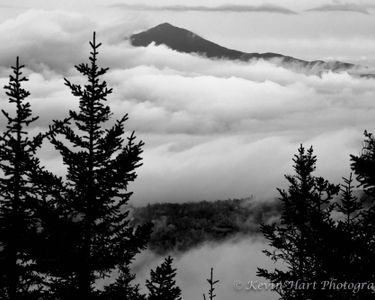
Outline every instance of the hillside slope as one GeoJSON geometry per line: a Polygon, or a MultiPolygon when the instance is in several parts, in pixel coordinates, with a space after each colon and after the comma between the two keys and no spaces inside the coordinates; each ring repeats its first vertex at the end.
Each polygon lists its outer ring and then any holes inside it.
{"type": "Polygon", "coordinates": [[[179,251],[183,252],[189,249],[197,246],[205,242],[215,242],[238,236],[249,236],[259,235],[260,223],[268,223],[277,219],[280,213],[280,201],[270,201],[262,202],[251,199],[236,199],[211,202],[206,201],[186,203],[179,204],[175,203],[162,203],[150,205],[143,207],[134,208],[133,212],[134,224],[143,224],[147,222],[152,222],[154,226],[149,245],[150,249],[155,252],[160,254],[164,254],[171,251],[179,251]]]}

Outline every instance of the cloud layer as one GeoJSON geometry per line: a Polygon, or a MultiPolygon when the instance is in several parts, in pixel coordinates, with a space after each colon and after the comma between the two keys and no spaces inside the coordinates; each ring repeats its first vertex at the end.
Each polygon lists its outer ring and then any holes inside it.
{"type": "Polygon", "coordinates": [[[184,12],[192,11],[199,12],[239,12],[237,13],[254,12],[276,13],[285,14],[297,14],[292,10],[288,9],[281,6],[269,4],[255,5],[231,5],[229,4],[217,6],[192,6],[176,5],[164,6],[142,5],[137,5],[125,4],[114,4],[110,7],[126,9],[128,10],[151,11],[161,11],[184,12]]]}
{"type": "Polygon", "coordinates": [[[167,1],[161,2],[156,5],[150,1],[134,2],[128,1],[127,3],[119,2],[115,2],[109,5],[109,7],[138,11],[151,11],[188,12],[238,12],[247,13],[252,12],[275,13],[290,15],[301,13],[308,11],[325,12],[349,12],[365,14],[371,14],[370,10],[374,8],[374,5],[370,3],[359,3],[356,1],[329,1],[325,0],[319,1],[315,1],[316,6],[311,7],[311,2],[307,1],[301,1],[285,0],[283,1],[254,1],[250,4],[246,1],[236,1],[229,4],[228,1],[222,1],[216,2],[216,6],[213,6],[211,2],[200,1],[198,6],[195,2],[191,2],[190,5],[180,4],[179,1],[167,1]]]}
{"type": "MultiPolygon", "coordinates": [[[[34,111],[42,117],[34,130],[46,128],[52,119],[63,118],[69,110],[77,107],[78,101],[72,97],[63,83],[63,77],[67,77],[74,82],[81,81],[73,67],[75,63],[85,60],[92,27],[98,27],[98,36],[103,42],[99,57],[100,63],[111,68],[105,79],[115,90],[109,101],[116,117],[129,112],[128,130],[135,130],[138,136],[145,141],[144,164],[139,171],[139,177],[132,186],[135,192],[133,199],[135,204],[162,201],[212,200],[255,195],[259,198],[277,197],[276,188],[285,186],[283,174],[292,172],[291,159],[300,143],[314,146],[318,155],[318,172],[337,182],[349,172],[349,154],[360,152],[363,129],[373,129],[375,80],[358,78],[345,73],[325,73],[319,76],[306,73],[302,70],[295,71],[263,61],[249,63],[220,60],[209,60],[198,56],[178,53],[163,46],[151,45],[145,48],[133,48],[124,38],[122,26],[115,30],[97,23],[76,13],[47,12],[34,10],[1,24],[0,31],[8,45],[0,50],[0,55],[7,66],[13,62],[15,53],[21,54],[21,59],[28,67],[29,80],[27,87],[32,93],[31,101],[34,111]],[[45,28],[37,33],[36,28],[45,28]]],[[[64,173],[57,153],[47,145],[40,153],[47,166],[58,173],[64,173]]],[[[0,68],[0,84],[6,84],[8,69],[4,66],[0,68]]],[[[5,96],[1,94],[1,105],[7,107],[5,96]]]]}
{"type": "Polygon", "coordinates": [[[354,12],[369,15],[370,13],[366,5],[362,5],[351,3],[342,3],[338,2],[338,3],[324,5],[309,9],[308,11],[332,12],[354,12]]]}

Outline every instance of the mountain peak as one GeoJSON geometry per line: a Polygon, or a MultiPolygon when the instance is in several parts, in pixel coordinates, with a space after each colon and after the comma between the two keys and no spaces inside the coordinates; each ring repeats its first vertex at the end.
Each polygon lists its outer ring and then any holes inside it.
{"type": "Polygon", "coordinates": [[[165,29],[172,28],[178,28],[174,26],[167,22],[163,23],[162,23],[154,27],[155,28],[165,29]]]}
{"type": "MultiPolygon", "coordinates": [[[[142,35],[146,35],[145,34],[157,36],[158,35],[168,35],[172,34],[177,35],[189,35],[189,33],[191,34],[193,33],[185,29],[177,27],[167,22],[165,22],[149,29],[146,31],[141,33],[142,35]]],[[[136,36],[138,35],[134,35],[132,36],[136,36]]]]}
{"type": "Polygon", "coordinates": [[[153,42],[157,45],[163,44],[174,50],[185,53],[196,53],[204,55],[210,58],[225,58],[236,59],[244,53],[226,48],[207,40],[188,30],[174,26],[169,23],[162,23],[148,30],[131,36],[130,40],[133,46],[147,46],[153,42]]]}
{"type": "Polygon", "coordinates": [[[292,57],[270,52],[266,53],[247,53],[226,48],[207,40],[188,30],[174,26],[167,22],[158,25],[148,30],[131,36],[130,40],[133,46],[147,46],[152,43],[159,45],[164,45],[176,51],[184,53],[193,53],[202,55],[208,58],[214,58],[234,60],[248,61],[256,59],[261,59],[275,62],[275,60],[287,67],[298,69],[302,67],[314,71],[315,69],[322,70],[341,71],[359,67],[355,65],[338,61],[330,62],[325,62],[320,60],[312,61],[307,61],[292,57]]]}

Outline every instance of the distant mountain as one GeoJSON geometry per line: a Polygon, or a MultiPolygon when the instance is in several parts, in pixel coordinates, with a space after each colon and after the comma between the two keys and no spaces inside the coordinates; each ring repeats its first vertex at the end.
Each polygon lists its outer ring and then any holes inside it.
{"type": "Polygon", "coordinates": [[[247,61],[261,59],[283,65],[287,67],[297,69],[304,68],[317,73],[330,70],[336,72],[349,70],[353,71],[364,68],[357,65],[338,61],[330,61],[326,62],[321,60],[307,61],[288,56],[270,52],[264,53],[247,53],[235,50],[229,49],[207,40],[192,32],[182,28],[176,27],[168,23],[163,23],[146,31],[133,35],[129,38],[133,46],[141,46],[145,47],[154,42],[157,46],[162,44],[172,49],[184,53],[194,53],[205,56],[209,58],[236,60],[247,61]]]}
{"type": "Polygon", "coordinates": [[[197,53],[202,54],[210,58],[240,59],[244,53],[239,51],[228,49],[205,39],[188,30],[176,27],[168,23],[164,23],[148,30],[131,36],[131,41],[134,46],[147,46],[154,41],[156,45],[163,44],[174,50],[185,53],[197,53]]]}

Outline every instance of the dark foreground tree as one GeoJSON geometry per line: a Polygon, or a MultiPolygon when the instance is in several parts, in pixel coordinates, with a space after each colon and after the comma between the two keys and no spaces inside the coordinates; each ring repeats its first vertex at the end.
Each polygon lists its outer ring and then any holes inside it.
{"type": "Polygon", "coordinates": [[[354,195],[353,177],[351,172],[349,178],[343,177],[344,184],[341,184],[341,197],[340,202],[337,206],[337,211],[343,214],[344,216],[343,224],[349,229],[356,225],[360,222],[360,215],[363,208],[363,204],[358,197],[354,195]]]}
{"type": "MultiPolygon", "coordinates": [[[[216,297],[215,290],[215,285],[221,281],[219,280],[215,280],[213,274],[213,268],[211,268],[210,274],[210,278],[206,279],[209,285],[208,295],[208,299],[211,300],[212,300],[216,297]]],[[[203,294],[203,299],[205,300],[207,299],[205,294],[203,294]]]]}
{"type": "Polygon", "coordinates": [[[331,218],[333,196],[339,192],[339,186],[331,184],[325,179],[313,176],[316,166],[316,156],[314,156],[312,147],[307,150],[301,145],[293,159],[295,175],[286,175],[285,177],[289,183],[289,187],[287,191],[279,189],[282,203],[282,213],[280,222],[269,225],[262,225],[261,229],[273,250],[267,250],[263,252],[275,262],[282,262],[287,268],[271,270],[258,269],[258,275],[267,279],[275,285],[275,291],[279,293],[282,299],[328,299],[329,295],[324,293],[318,286],[315,290],[313,286],[302,289],[292,285],[295,283],[304,283],[321,282],[329,277],[324,267],[325,261],[330,259],[332,253],[330,249],[330,241],[334,234],[334,224],[331,218]]]}
{"type": "Polygon", "coordinates": [[[124,266],[119,269],[120,274],[118,278],[115,283],[106,287],[106,291],[103,295],[103,300],[146,300],[146,296],[141,293],[140,290],[139,285],[134,283],[135,275],[131,273],[129,266],[124,266]]]}
{"type": "Polygon", "coordinates": [[[175,278],[176,274],[176,270],[172,266],[173,260],[169,255],[160,266],[157,266],[155,270],[151,270],[151,274],[150,279],[146,281],[146,286],[149,291],[148,300],[181,300],[181,290],[176,284],[175,278]]]}
{"type": "Polygon", "coordinates": [[[10,77],[9,84],[4,87],[10,104],[15,106],[14,116],[10,113],[2,110],[7,122],[6,128],[0,137],[0,261],[0,299],[32,299],[37,296],[39,284],[38,277],[35,271],[35,258],[32,256],[35,238],[38,227],[35,204],[38,192],[35,187],[35,174],[43,171],[39,166],[39,161],[35,156],[37,149],[41,147],[44,135],[40,134],[34,137],[29,136],[29,126],[39,118],[33,116],[27,97],[31,94],[21,86],[28,80],[22,73],[23,65],[19,64],[19,59],[17,56],[16,64],[13,68],[13,73],[10,77]]]}
{"type": "MultiPolygon", "coordinates": [[[[363,257],[367,256],[366,242],[363,238],[362,231],[363,230],[362,223],[363,220],[362,215],[363,208],[362,201],[354,193],[354,187],[352,174],[347,178],[343,177],[344,182],[341,186],[341,196],[336,206],[335,212],[341,214],[341,218],[336,223],[335,234],[332,238],[330,243],[332,255],[326,262],[325,267],[328,273],[338,282],[348,282],[357,283],[366,282],[366,271],[361,261],[363,257]]],[[[368,299],[369,293],[367,289],[361,289],[354,292],[354,289],[348,289],[337,295],[344,299],[368,299]]]]}
{"type": "MultiPolygon", "coordinates": [[[[113,92],[101,78],[107,72],[107,68],[100,68],[97,61],[98,49],[101,44],[97,44],[94,33],[93,41],[89,43],[91,47],[89,62],[78,65],[76,69],[87,79],[87,83],[83,86],[66,81],[67,85],[75,97],[79,98],[79,111],[70,111],[70,118],[73,125],[65,125],[59,128],[58,135],[54,135],[50,138],[51,142],[60,153],[64,164],[67,168],[65,191],[56,206],[60,208],[69,227],[75,229],[71,236],[63,238],[65,242],[65,255],[71,258],[71,262],[63,261],[57,262],[55,275],[55,292],[60,298],[73,299],[95,299],[99,297],[107,297],[111,299],[110,293],[117,289],[108,287],[103,291],[98,289],[96,283],[111,275],[117,270],[126,269],[136,254],[145,247],[148,236],[149,226],[134,228],[129,225],[129,212],[125,207],[132,193],[128,191],[128,184],[136,178],[135,169],[141,165],[141,157],[143,142],[137,142],[134,132],[124,141],[126,115],[109,127],[108,122],[112,114],[110,108],[107,104],[107,96],[113,92]]],[[[114,285],[119,284],[124,279],[120,276],[114,285]]],[[[123,295],[123,299],[127,299],[127,295],[123,295]]]]}
{"type": "MultiPolygon", "coordinates": [[[[359,156],[351,155],[351,166],[361,187],[365,192],[367,200],[363,205],[364,208],[361,213],[361,221],[359,225],[360,229],[360,233],[356,235],[356,240],[362,243],[356,249],[357,251],[355,252],[356,258],[355,262],[357,266],[357,270],[361,275],[361,279],[370,282],[375,282],[375,138],[373,134],[366,131],[364,132],[365,138],[361,154],[359,156]]],[[[374,293],[367,293],[370,294],[369,299],[374,296],[374,293]]]]}
{"type": "MultiPolygon", "coordinates": [[[[364,143],[361,154],[359,156],[351,155],[351,159],[352,163],[351,166],[356,176],[357,180],[364,189],[368,196],[375,200],[375,138],[373,134],[366,131],[364,132],[365,138],[364,143]]],[[[372,207],[375,205],[374,201],[371,206],[372,207]]]]}

